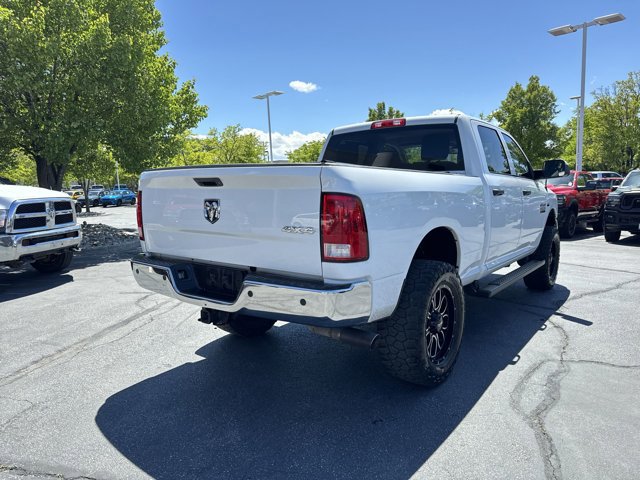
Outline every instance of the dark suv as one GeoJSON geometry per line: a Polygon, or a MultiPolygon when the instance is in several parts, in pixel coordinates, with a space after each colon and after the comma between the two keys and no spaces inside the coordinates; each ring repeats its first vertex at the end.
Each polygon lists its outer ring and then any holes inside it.
{"type": "Polygon", "coordinates": [[[619,187],[608,195],[605,205],[605,239],[609,242],[615,242],[619,240],[622,231],[627,231],[633,234],[640,234],[640,169],[636,169],[629,173],[619,187]]]}

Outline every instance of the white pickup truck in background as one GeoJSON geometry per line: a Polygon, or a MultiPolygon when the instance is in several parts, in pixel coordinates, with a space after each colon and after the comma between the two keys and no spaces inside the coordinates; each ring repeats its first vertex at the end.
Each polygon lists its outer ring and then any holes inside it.
{"type": "Polygon", "coordinates": [[[7,185],[0,185],[0,265],[11,266],[19,266],[24,263],[29,263],[37,270],[44,273],[55,273],[68,267],[73,257],[73,251],[79,247],[82,239],[81,227],[76,223],[75,202],[65,193],[34,187],[7,185]]]}
{"type": "Polygon", "coordinates": [[[533,170],[521,148],[508,133],[488,123],[462,115],[376,121],[337,128],[328,137],[318,163],[189,167],[147,171],[141,175],[138,202],[138,222],[143,254],[132,260],[133,273],[140,286],[202,307],[201,320],[243,337],[263,334],[278,320],[310,325],[314,332],[352,343],[375,347],[389,373],[410,382],[433,387],[449,376],[457,357],[463,331],[465,308],[464,286],[474,293],[490,296],[523,278],[529,289],[546,290],[554,286],[559,260],[556,195],[546,190],[543,178],[569,173],[565,163],[558,160],[546,162],[544,172],[533,170]],[[517,261],[521,267],[485,286],[479,283],[492,273],[517,261]]]}

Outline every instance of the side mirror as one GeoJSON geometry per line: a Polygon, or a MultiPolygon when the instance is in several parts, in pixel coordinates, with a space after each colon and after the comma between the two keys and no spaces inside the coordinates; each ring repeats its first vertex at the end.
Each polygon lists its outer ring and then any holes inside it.
{"type": "Polygon", "coordinates": [[[544,162],[543,170],[534,170],[534,179],[536,180],[560,177],[569,176],[570,174],[570,168],[564,160],[558,159],[554,159],[552,160],[548,160],[544,162]]]}
{"type": "Polygon", "coordinates": [[[570,168],[564,160],[558,159],[548,160],[544,162],[543,172],[544,178],[553,178],[567,176],[570,174],[570,168]]]}

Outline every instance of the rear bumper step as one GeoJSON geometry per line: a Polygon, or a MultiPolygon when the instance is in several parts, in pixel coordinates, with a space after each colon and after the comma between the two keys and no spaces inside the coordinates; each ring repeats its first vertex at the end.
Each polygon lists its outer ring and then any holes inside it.
{"type": "Polygon", "coordinates": [[[371,284],[365,281],[344,285],[317,284],[315,288],[307,282],[304,287],[294,280],[288,281],[280,277],[271,278],[249,274],[245,278],[234,301],[213,298],[191,287],[187,293],[179,288],[178,284],[185,284],[184,279],[176,279],[178,270],[182,277],[184,263],[174,263],[163,260],[142,256],[131,260],[131,265],[134,277],[141,287],[201,307],[232,313],[237,312],[296,323],[327,327],[363,324],[367,322],[371,314],[372,293],[371,284]]]}

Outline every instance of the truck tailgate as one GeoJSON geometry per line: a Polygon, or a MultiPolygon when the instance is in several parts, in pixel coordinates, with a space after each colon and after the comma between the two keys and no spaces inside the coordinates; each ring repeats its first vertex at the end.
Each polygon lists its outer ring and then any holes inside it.
{"type": "Polygon", "coordinates": [[[208,262],[245,268],[255,267],[258,271],[295,273],[315,277],[321,277],[319,214],[321,198],[320,165],[252,165],[246,166],[198,167],[144,172],[140,179],[145,246],[148,253],[176,258],[190,259],[196,262],[208,262]]]}

